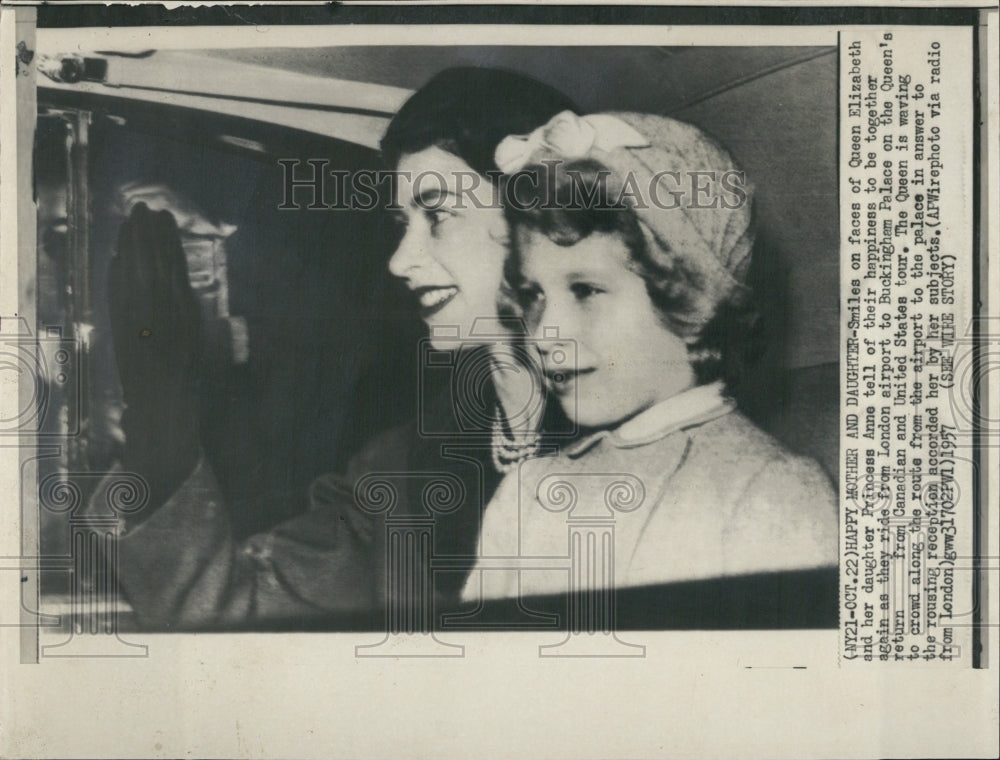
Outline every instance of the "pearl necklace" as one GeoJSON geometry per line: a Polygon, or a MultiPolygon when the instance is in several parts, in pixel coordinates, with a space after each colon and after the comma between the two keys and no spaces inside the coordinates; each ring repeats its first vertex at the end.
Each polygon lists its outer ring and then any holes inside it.
{"type": "Polygon", "coordinates": [[[540,443],[540,434],[536,431],[518,434],[508,434],[506,430],[502,412],[498,403],[495,411],[492,428],[491,452],[494,465],[498,472],[508,473],[515,469],[519,463],[538,454],[540,443]]]}

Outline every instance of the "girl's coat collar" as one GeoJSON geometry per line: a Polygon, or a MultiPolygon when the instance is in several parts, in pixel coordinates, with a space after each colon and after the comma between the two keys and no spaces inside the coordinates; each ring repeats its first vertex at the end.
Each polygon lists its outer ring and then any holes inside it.
{"type": "Polygon", "coordinates": [[[613,430],[601,430],[574,443],[564,449],[564,453],[571,458],[579,457],[603,439],[616,448],[631,448],[647,445],[680,430],[698,426],[729,413],[735,409],[735,402],[724,395],[724,388],[721,381],[687,390],[655,405],[637,415],[613,430]]]}

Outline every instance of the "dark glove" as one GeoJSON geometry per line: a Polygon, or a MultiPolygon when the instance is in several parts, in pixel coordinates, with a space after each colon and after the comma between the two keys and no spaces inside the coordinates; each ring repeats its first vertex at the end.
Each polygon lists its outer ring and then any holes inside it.
{"type": "Polygon", "coordinates": [[[109,270],[110,312],[113,338],[125,404],[122,425],[126,438],[123,465],[147,479],[152,508],[163,502],[193,470],[200,455],[197,415],[199,367],[202,355],[201,320],[197,299],[189,283],[186,259],[176,221],[170,211],[152,212],[143,202],[136,205],[120,230],[117,255],[112,259],[109,270]]]}

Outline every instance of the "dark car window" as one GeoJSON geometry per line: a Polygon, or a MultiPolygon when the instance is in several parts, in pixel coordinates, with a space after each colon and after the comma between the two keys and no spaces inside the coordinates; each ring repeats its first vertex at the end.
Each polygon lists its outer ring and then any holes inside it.
{"type": "MultiPolygon", "coordinates": [[[[109,99],[61,102],[58,95],[41,100],[36,153],[40,240],[37,304],[40,325],[69,337],[87,331],[87,350],[69,383],[80,394],[53,387],[46,418],[54,432],[70,418],[81,420],[79,439],[43,465],[43,470],[105,471],[120,454],[121,395],[109,331],[106,272],[128,204],[139,200],[174,211],[182,232],[191,278],[202,305],[206,342],[201,388],[201,424],[205,452],[233,504],[237,533],[247,535],[264,530],[302,510],[305,488],[319,474],[340,469],[366,439],[414,414],[414,370],[421,323],[385,268],[395,232],[383,210],[311,209],[300,191],[290,199],[300,207],[288,209],[286,161],[324,159],[330,169],[350,172],[378,167],[378,153],[368,148],[280,127],[175,108],[137,108],[109,99]],[[85,282],[71,282],[71,272],[88,271],[85,282]]],[[[66,543],[65,520],[43,518],[43,543],[54,549],[66,543]]]]}

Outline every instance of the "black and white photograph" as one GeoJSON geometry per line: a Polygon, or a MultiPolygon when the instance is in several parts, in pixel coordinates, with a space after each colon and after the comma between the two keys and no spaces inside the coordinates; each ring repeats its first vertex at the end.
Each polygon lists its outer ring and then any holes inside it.
{"type": "MultiPolygon", "coordinates": [[[[967,682],[984,700],[996,655],[996,506],[989,499],[996,429],[987,389],[997,325],[989,199],[996,190],[996,63],[997,14],[968,8],[943,15],[762,12],[727,17],[711,7],[623,11],[521,7],[517,24],[474,9],[345,5],[274,8],[144,8],[108,14],[5,7],[4,125],[4,284],[0,324],[5,376],[3,430],[13,531],[4,541],[4,654],[13,667],[101,673],[117,695],[149,678],[141,709],[188,687],[228,717],[217,726],[174,694],[155,732],[133,724],[125,752],[157,756],[495,756],[890,756],[916,736],[883,739],[862,706],[890,675],[901,683],[967,682]],[[600,689],[644,726],[626,739],[557,739],[572,723],[574,697],[553,715],[557,681],[595,694],[579,715],[601,714],[600,689]],[[526,729],[517,739],[458,697],[487,678],[526,729]],[[691,732],[717,698],[759,715],[710,740],[691,732]],[[328,740],[366,702],[409,714],[382,737],[376,710],[338,744],[328,740]],[[803,721],[771,742],[740,743],[784,714],[803,721]],[[330,688],[342,715],[321,727],[320,693],[330,688]],[[660,726],[642,695],[664,693],[660,726]],[[482,735],[437,735],[485,722],[482,735]]],[[[978,722],[962,744],[946,725],[923,744],[933,756],[980,755],[991,741],[978,722]]],[[[115,751],[96,725],[52,739],[53,757],[115,751]]],[[[15,727],[4,755],[47,753],[15,727]]]]}
{"type": "Polygon", "coordinates": [[[837,379],[836,46],[588,47],[317,47],[56,54],[39,62],[39,271],[35,289],[45,330],[88,342],[72,381],[51,388],[45,422],[79,425],[80,435],[54,457],[39,459],[43,554],[66,553],[67,516],[119,517],[110,562],[98,563],[118,584],[121,619],[143,629],[365,626],[366,617],[399,631],[486,626],[833,627],[837,624],[837,379]],[[305,110],[315,129],[291,127],[305,110]],[[53,473],[87,473],[72,485],[53,473]],[[82,504],[67,511],[67,488],[82,504]]]}

